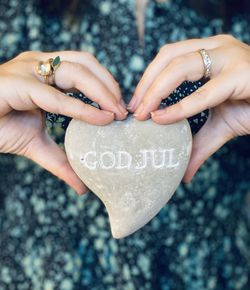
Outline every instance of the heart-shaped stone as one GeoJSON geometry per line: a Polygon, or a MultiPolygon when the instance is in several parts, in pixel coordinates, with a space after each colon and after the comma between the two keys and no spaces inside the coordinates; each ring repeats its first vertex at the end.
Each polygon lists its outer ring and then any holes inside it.
{"type": "Polygon", "coordinates": [[[124,121],[116,121],[106,126],[96,126],[80,121],[72,120],[66,132],[65,143],[66,152],[71,166],[84,183],[99,197],[106,207],[110,221],[113,238],[122,238],[136,231],[152,219],[172,196],[182,179],[189,160],[192,144],[192,138],[189,125],[186,120],[172,125],[159,125],[150,120],[142,122],[135,120],[131,115],[124,121]]]}

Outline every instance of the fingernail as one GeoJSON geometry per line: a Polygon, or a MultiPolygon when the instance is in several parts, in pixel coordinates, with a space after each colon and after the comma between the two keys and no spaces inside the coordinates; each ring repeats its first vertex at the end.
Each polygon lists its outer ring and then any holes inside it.
{"type": "Polygon", "coordinates": [[[85,189],[77,192],[79,196],[81,196],[86,194],[90,191],[88,190],[90,189],[86,188],[85,189]]]}
{"type": "Polygon", "coordinates": [[[86,193],[88,191],[88,187],[87,189],[86,187],[82,182],[81,180],[77,180],[78,182],[78,186],[75,187],[75,190],[78,195],[82,195],[86,193]]]}
{"type": "Polygon", "coordinates": [[[80,196],[81,196],[87,192],[85,190],[81,190],[80,192],[80,190],[76,190],[77,194],[80,196]]]}
{"type": "Polygon", "coordinates": [[[132,114],[135,106],[129,106],[128,104],[127,109],[127,110],[131,112],[132,114]]]}
{"type": "Polygon", "coordinates": [[[151,112],[151,116],[154,117],[161,116],[165,114],[166,113],[166,109],[162,110],[158,110],[153,112],[151,112]]]}
{"type": "Polygon", "coordinates": [[[143,112],[144,108],[144,104],[142,102],[139,107],[137,109],[134,114],[134,116],[138,116],[139,115],[143,112]]]}
{"type": "Polygon", "coordinates": [[[114,113],[109,111],[102,110],[103,113],[109,116],[113,116],[114,118],[114,113]]]}
{"type": "Polygon", "coordinates": [[[118,104],[118,106],[120,110],[122,113],[122,114],[127,115],[128,113],[126,109],[120,104],[118,104]]]}

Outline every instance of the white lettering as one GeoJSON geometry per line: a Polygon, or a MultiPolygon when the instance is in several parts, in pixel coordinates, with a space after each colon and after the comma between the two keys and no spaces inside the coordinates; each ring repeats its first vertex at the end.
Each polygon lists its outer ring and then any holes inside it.
{"type": "Polygon", "coordinates": [[[86,153],[85,152],[84,156],[81,157],[80,160],[83,165],[89,169],[93,170],[96,169],[97,165],[97,161],[91,162],[93,163],[88,163],[87,159],[90,155],[94,155],[92,156],[96,157],[96,152],[94,151],[90,151],[86,153]]]}
{"type": "Polygon", "coordinates": [[[100,156],[100,167],[103,169],[110,169],[114,167],[116,162],[116,159],[114,153],[113,153],[109,151],[105,151],[107,152],[103,152],[100,156]],[[111,165],[106,165],[104,164],[104,160],[105,156],[110,156],[111,162],[112,162],[111,165]]]}
{"type": "Polygon", "coordinates": [[[165,149],[163,150],[159,150],[159,152],[158,154],[156,154],[158,153],[154,151],[152,155],[152,165],[153,167],[159,169],[157,168],[161,168],[164,167],[166,162],[166,158],[165,154],[168,150],[169,149],[165,149]],[[159,159],[161,160],[160,164],[157,165],[156,162],[156,156],[158,155],[158,161],[159,159]],[[161,156],[159,156],[159,154],[160,152],[161,154],[161,156]]]}
{"type": "Polygon", "coordinates": [[[116,168],[119,169],[129,168],[128,169],[131,167],[132,159],[132,155],[125,151],[118,151],[118,160],[116,168]]]}
{"type": "Polygon", "coordinates": [[[149,166],[152,166],[152,168],[159,169],[164,167],[167,168],[174,168],[179,165],[179,161],[175,159],[175,148],[171,148],[169,149],[147,150],[140,150],[137,158],[133,157],[129,152],[125,151],[118,151],[116,152],[106,151],[98,154],[96,151],[91,151],[87,152],[80,158],[80,162],[86,167],[91,170],[96,170],[98,165],[98,167],[105,170],[114,168],[119,169],[128,169],[133,168],[139,170],[143,169],[149,166]],[[136,161],[132,158],[136,159],[136,161]]]}
{"type": "Polygon", "coordinates": [[[140,150],[141,155],[142,153],[143,161],[141,166],[136,166],[135,169],[142,169],[146,168],[147,164],[147,160],[148,158],[147,153],[151,151],[152,150],[140,150]]]}
{"type": "Polygon", "coordinates": [[[173,163],[173,153],[175,150],[176,149],[172,148],[167,150],[169,153],[169,161],[167,167],[168,168],[173,168],[178,166],[179,165],[179,161],[174,164],[173,163]]]}

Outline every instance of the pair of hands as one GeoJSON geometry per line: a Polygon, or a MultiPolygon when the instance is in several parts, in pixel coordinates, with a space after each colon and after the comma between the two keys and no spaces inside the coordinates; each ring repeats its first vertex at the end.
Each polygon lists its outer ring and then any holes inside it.
{"type": "Polygon", "coordinates": [[[151,117],[156,122],[160,124],[168,124],[173,123],[196,114],[206,109],[210,109],[210,114],[208,120],[199,132],[194,137],[191,159],[184,178],[186,182],[190,181],[203,162],[224,144],[236,136],[250,134],[250,47],[229,35],[221,35],[202,39],[187,40],[163,46],[155,58],[148,67],[142,77],[128,106],[123,102],[119,86],[112,76],[91,54],[84,52],[65,51],[52,53],[32,52],[23,52],[15,58],[0,66],[0,152],[22,155],[32,160],[63,180],[80,194],[86,192],[87,188],[79,179],[70,166],[65,153],[49,136],[46,131],[44,111],[61,114],[97,125],[105,125],[110,123],[114,120],[124,120],[129,110],[135,118],[142,121],[151,117]],[[198,50],[202,48],[207,49],[212,60],[212,72],[211,79],[202,87],[176,104],[162,110],[158,110],[161,101],[167,96],[185,80],[192,81],[199,80],[204,75],[204,66],[198,50]],[[62,90],[75,88],[81,91],[92,100],[100,105],[101,110],[64,95],[59,89],[44,84],[44,80],[36,72],[37,61],[43,61],[58,56],[63,60],[55,75],[56,86],[62,90]]]}

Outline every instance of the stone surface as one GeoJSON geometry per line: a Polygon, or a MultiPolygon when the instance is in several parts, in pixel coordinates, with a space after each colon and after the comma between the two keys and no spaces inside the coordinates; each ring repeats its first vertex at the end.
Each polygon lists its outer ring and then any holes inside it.
{"type": "Polygon", "coordinates": [[[192,138],[189,125],[186,120],[172,125],[157,125],[151,119],[141,123],[130,116],[124,121],[116,121],[106,126],[96,126],[80,121],[72,120],[66,132],[65,143],[66,152],[70,163],[75,171],[85,184],[99,197],[106,207],[109,216],[112,234],[114,238],[122,238],[136,231],[152,219],[172,196],[181,181],[186,169],[190,156],[192,144],[192,138]]]}

